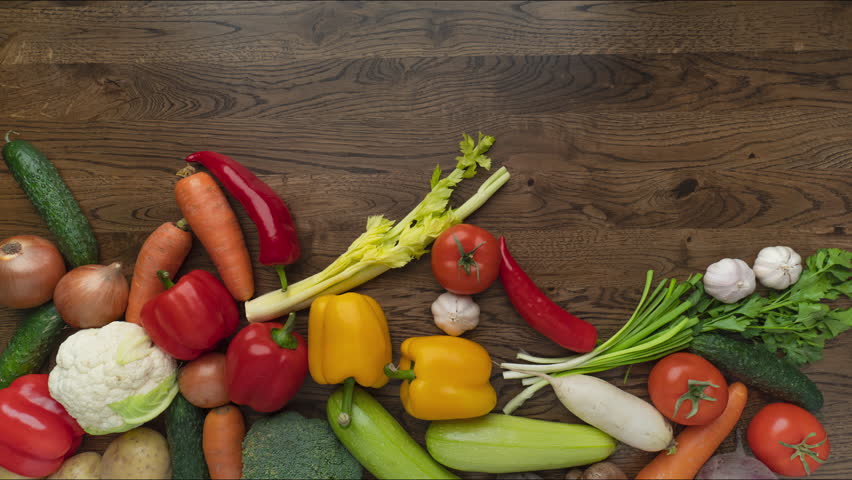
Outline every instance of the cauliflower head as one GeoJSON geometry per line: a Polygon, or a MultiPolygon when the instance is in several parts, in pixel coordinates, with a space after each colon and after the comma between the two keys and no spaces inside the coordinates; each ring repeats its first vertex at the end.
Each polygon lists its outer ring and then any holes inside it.
{"type": "Polygon", "coordinates": [[[176,381],[176,361],[153,343],[142,327],[128,322],[116,321],[99,328],[83,329],[67,338],[60,346],[56,358],[56,365],[49,375],[48,385],[51,396],[60,403],[87,433],[95,435],[128,431],[154,418],[167,408],[179,390],[176,381]]]}

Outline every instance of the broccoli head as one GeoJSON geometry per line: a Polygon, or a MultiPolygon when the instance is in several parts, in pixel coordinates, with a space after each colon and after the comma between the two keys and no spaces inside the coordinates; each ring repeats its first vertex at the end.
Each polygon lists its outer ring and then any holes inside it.
{"type": "Polygon", "coordinates": [[[287,411],[260,419],[251,426],[243,442],[243,479],[361,479],[363,472],[361,465],[338,440],[325,419],[308,419],[296,412],[287,411]]]}

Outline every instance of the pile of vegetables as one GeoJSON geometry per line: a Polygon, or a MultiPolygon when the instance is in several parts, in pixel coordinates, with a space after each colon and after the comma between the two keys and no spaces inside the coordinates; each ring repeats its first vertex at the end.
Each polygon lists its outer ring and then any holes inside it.
{"type": "MultiPolygon", "coordinates": [[[[786,399],[815,410],[822,406],[822,398],[812,383],[796,368],[811,360],[819,359],[825,342],[852,327],[852,309],[833,309],[821,300],[833,300],[842,294],[852,297],[852,284],[849,280],[852,267],[852,252],[836,249],[822,249],[807,259],[807,268],[797,282],[783,291],[773,291],[767,297],[755,292],[730,304],[729,291],[717,292],[719,299],[705,295],[701,274],[696,274],[684,281],[664,279],[653,289],[653,272],[649,270],[641,298],[634,312],[621,329],[589,353],[572,357],[550,359],[537,357],[521,352],[516,356],[533,364],[503,363],[505,378],[523,378],[528,387],[503,409],[509,414],[547,383],[532,376],[532,372],[551,373],[555,376],[590,373],[657,359],[692,346],[707,354],[713,350],[738,352],[727,359],[718,358],[738,374],[748,375],[751,380],[782,395],[786,399]],[[715,349],[712,344],[725,341],[725,337],[705,336],[712,331],[723,332],[736,332],[756,343],[759,348],[753,349],[748,345],[728,342],[727,348],[715,349]],[[775,351],[785,354],[782,362],[775,355],[775,351]]],[[[712,264],[708,269],[710,275],[720,275],[712,264]]],[[[731,267],[730,275],[738,275],[739,267],[731,267]]],[[[730,279],[734,284],[749,281],[745,279],[730,279]]]]}
{"type": "Polygon", "coordinates": [[[464,204],[450,209],[450,197],[458,183],[491,166],[492,136],[463,137],[455,168],[445,176],[438,165],[424,200],[397,222],[378,216],[368,218],[366,230],[327,268],[301,281],[289,284],[284,268],[300,260],[301,250],[293,218],[283,200],[245,166],[218,152],[200,151],[186,157],[173,193],[183,218],[160,225],[142,244],[129,283],[120,263],[100,264],[92,229],[57,170],[32,144],[7,137],[2,154],[10,170],[46,222],[56,241],[22,234],[0,242],[0,306],[31,309],[0,357],[0,467],[16,475],[58,478],[361,478],[365,469],[376,478],[459,478],[454,471],[535,476],[534,471],[571,468],[566,478],[628,478],[607,459],[620,444],[658,454],[635,478],[672,479],[768,478],[809,475],[827,461],[830,453],[828,434],[814,415],[824,404],[820,390],[798,367],[821,359],[824,344],[852,326],[852,309],[835,309],[828,301],[852,296],[852,251],[821,249],[805,260],[789,246],[766,247],[751,267],[744,260],[726,258],[685,279],[655,279],[649,270],[638,304],[621,329],[602,342],[594,325],[552,302],[512,256],[506,239],[463,221],[510,180],[505,166],[496,170],[464,204]],[[529,326],[573,355],[546,359],[521,351],[516,357],[529,363],[500,363],[505,379],[520,379],[526,388],[494,414],[499,399],[491,380],[494,361],[485,347],[463,336],[479,326],[480,308],[474,300],[499,278],[509,302],[529,326]],[[424,255],[430,247],[434,279],[446,290],[430,305],[436,327],[447,334],[405,338],[395,363],[388,321],[377,299],[348,290],[424,255]],[[276,269],[281,287],[256,298],[251,256],[228,195],[237,200],[256,226],[260,242],[259,263],[276,269]],[[584,423],[550,422],[510,415],[526,400],[549,384],[562,405],[584,423]],[[398,400],[409,417],[429,422],[423,448],[369,392],[392,381],[401,381],[398,400]],[[590,374],[656,360],[648,380],[648,402],[590,374]],[[713,456],[742,418],[751,386],[784,402],[767,404],[747,424],[749,456],[740,441],[736,452],[713,456]],[[327,398],[325,418],[307,418],[287,408],[309,374],[316,384],[341,385],[327,398]],[[219,274],[195,269],[176,278],[195,237],[203,246],[219,274]],[[85,435],[120,433],[103,453],[76,453],[85,435]],[[38,373],[66,327],[76,330],[60,345],[50,374],[38,373]],[[309,307],[307,338],[295,330],[296,312],[309,307]],[[143,425],[163,415],[166,436],[143,425]],[[245,411],[261,417],[247,425],[245,411]],[[240,324],[241,303],[249,324],[240,324]]]}

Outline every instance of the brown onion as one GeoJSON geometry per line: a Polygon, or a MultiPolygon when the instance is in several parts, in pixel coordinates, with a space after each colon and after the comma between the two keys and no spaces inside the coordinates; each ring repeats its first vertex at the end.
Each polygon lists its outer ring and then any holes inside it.
{"type": "Polygon", "coordinates": [[[189,403],[201,408],[214,408],[227,404],[229,400],[225,370],[226,357],[224,353],[208,352],[183,366],[178,376],[178,382],[180,391],[189,403]]]}
{"type": "Polygon", "coordinates": [[[32,235],[20,235],[5,239],[0,245],[0,304],[12,308],[32,308],[45,303],[51,299],[57,284],[66,271],[64,261],[60,253],[53,243],[46,239],[32,235]]]}
{"type": "Polygon", "coordinates": [[[92,328],[101,327],[121,317],[127,306],[129,290],[128,282],[121,272],[121,265],[118,261],[107,266],[99,265],[85,265],[74,269],[63,276],[57,285],[54,294],[54,302],[58,312],[67,324],[76,328],[92,328]]]}

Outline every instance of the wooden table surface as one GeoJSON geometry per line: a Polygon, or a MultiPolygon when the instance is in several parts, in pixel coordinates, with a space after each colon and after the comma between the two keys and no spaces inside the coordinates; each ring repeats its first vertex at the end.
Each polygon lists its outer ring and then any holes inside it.
{"type": "MultiPolygon", "coordinates": [[[[174,173],[192,150],[213,149],[242,161],[281,194],[294,213],[305,255],[289,274],[294,281],[321,270],[362,231],[368,214],[400,218],[424,197],[433,166],[452,167],[461,133],[482,131],[497,138],[491,158],[511,171],[511,181],[469,220],[509,239],[519,262],[557,303],[598,325],[604,339],[625,321],[636,303],[648,268],[661,275],[684,277],[725,256],[752,261],[761,247],[783,243],[806,255],[821,247],[852,248],[852,4],[827,2],[710,2],[692,3],[544,2],[39,2],[0,2],[0,126],[17,130],[54,161],[93,224],[104,263],[120,260],[130,274],[140,244],[157,225],[181,217],[173,198],[174,173]]],[[[851,332],[828,345],[824,360],[804,369],[825,393],[825,407],[818,415],[831,436],[831,459],[814,478],[852,478],[851,332]]],[[[428,307],[441,290],[431,275],[428,257],[384,275],[356,290],[377,298],[389,318],[395,352],[406,337],[437,334],[428,307]]],[[[485,345],[495,360],[511,360],[519,348],[543,355],[561,355],[561,350],[526,326],[509,304],[499,283],[477,297],[483,311],[483,323],[468,337],[485,345]]],[[[0,236],[49,233],[4,166],[0,171],[0,236]]],[[[547,389],[517,413],[535,418],[564,421],[573,419],[547,389]]],[[[320,417],[330,388],[307,381],[292,407],[320,417]]],[[[426,423],[404,415],[393,384],[374,393],[421,442],[426,423]]],[[[652,456],[621,445],[613,459],[633,476],[652,456]]],[[[10,337],[22,313],[0,308],[0,346],[10,337]]],[[[626,389],[645,397],[648,364],[633,368],[626,389]]],[[[258,293],[276,288],[275,272],[254,263],[258,293]]],[[[237,209],[254,259],[259,249],[255,229],[242,210],[237,209]]],[[[197,243],[183,270],[213,267],[197,243]]],[[[503,382],[494,370],[501,406],[520,390],[516,382],[503,382]]],[[[768,398],[753,391],[744,419],[749,419],[768,398]]],[[[84,449],[103,449],[112,436],[86,438],[84,449]]],[[[459,189],[459,198],[467,198],[484,175],[459,189]]],[[[600,374],[621,386],[623,369],[600,374]]],[[[561,478],[564,471],[545,472],[546,477],[561,478]]],[[[298,329],[305,331],[306,314],[301,314],[298,329]]]]}

